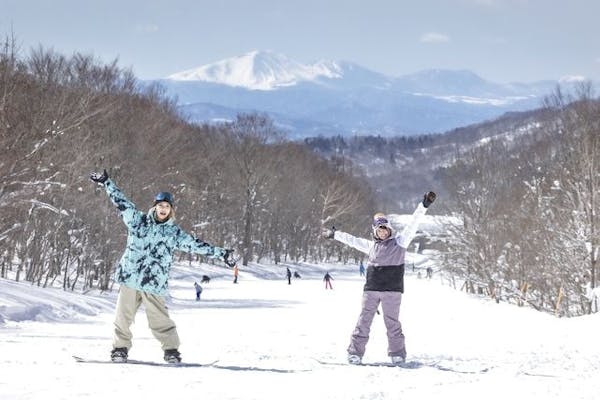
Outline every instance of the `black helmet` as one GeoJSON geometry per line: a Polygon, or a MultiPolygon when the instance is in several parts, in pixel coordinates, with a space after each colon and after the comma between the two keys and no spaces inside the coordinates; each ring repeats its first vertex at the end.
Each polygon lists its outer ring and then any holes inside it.
{"type": "Polygon", "coordinates": [[[169,192],[159,192],[154,198],[155,204],[165,201],[168,202],[172,207],[173,203],[173,195],[169,192]]]}

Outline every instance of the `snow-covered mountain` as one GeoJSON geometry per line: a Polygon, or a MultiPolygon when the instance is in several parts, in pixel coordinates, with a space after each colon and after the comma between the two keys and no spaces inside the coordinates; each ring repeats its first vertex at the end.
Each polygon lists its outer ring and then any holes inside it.
{"type": "MultiPolygon", "coordinates": [[[[390,77],[349,62],[321,61],[305,64],[273,52],[253,51],[244,55],[170,75],[160,81],[169,94],[176,96],[185,115],[193,122],[232,120],[238,112],[266,112],[293,138],[320,135],[378,134],[383,136],[406,135],[441,132],[494,118],[506,112],[527,110],[540,107],[543,96],[552,92],[558,82],[550,81],[502,84],[487,81],[471,71],[431,69],[399,77],[390,77]]],[[[578,79],[567,79],[561,84],[571,84],[578,79]]]]}
{"type": "Polygon", "coordinates": [[[336,63],[321,62],[310,64],[302,64],[283,55],[268,51],[253,51],[241,56],[219,61],[215,63],[170,75],[167,79],[178,81],[200,81],[244,88],[251,90],[273,90],[281,87],[292,86],[300,82],[311,81],[317,81],[321,78],[341,78],[340,68],[336,63]]]}
{"type": "Polygon", "coordinates": [[[241,88],[253,91],[270,91],[309,83],[331,87],[354,87],[361,86],[388,87],[393,83],[391,79],[381,74],[371,71],[353,63],[342,61],[337,62],[321,60],[310,64],[303,64],[293,60],[282,54],[266,51],[253,51],[243,55],[223,60],[196,68],[169,75],[166,80],[178,82],[201,82],[227,86],[235,88],[241,88]]]}

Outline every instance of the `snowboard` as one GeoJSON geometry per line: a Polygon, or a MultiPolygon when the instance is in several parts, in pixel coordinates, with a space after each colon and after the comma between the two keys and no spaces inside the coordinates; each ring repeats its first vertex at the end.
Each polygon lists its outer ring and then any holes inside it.
{"type": "Polygon", "coordinates": [[[103,360],[89,359],[77,356],[73,356],[74,360],[79,363],[107,364],[126,365],[138,365],[151,366],[173,368],[179,368],[202,367],[209,367],[214,365],[219,361],[217,360],[213,361],[209,363],[190,363],[186,362],[174,363],[159,362],[140,360],[132,359],[128,359],[127,362],[114,362],[110,360],[103,360]]]}
{"type": "Polygon", "coordinates": [[[319,364],[326,365],[340,366],[359,367],[384,367],[404,369],[417,369],[425,367],[432,368],[442,371],[466,374],[478,374],[488,372],[490,368],[476,369],[471,370],[454,368],[441,365],[437,362],[423,362],[416,360],[408,361],[400,364],[396,364],[389,362],[363,362],[360,364],[354,364],[331,361],[326,361],[315,359],[319,364]]]}
{"type": "Polygon", "coordinates": [[[326,365],[344,366],[369,367],[385,367],[396,368],[413,369],[417,369],[426,366],[432,366],[436,364],[427,364],[417,361],[411,361],[400,364],[396,364],[389,362],[363,362],[359,364],[353,364],[340,362],[330,361],[326,361],[315,359],[319,364],[326,365]]]}

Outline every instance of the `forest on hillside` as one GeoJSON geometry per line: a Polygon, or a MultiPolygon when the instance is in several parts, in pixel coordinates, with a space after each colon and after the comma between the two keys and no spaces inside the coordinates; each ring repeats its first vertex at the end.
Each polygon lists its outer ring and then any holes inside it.
{"type": "Polygon", "coordinates": [[[525,134],[514,134],[473,148],[463,154],[457,162],[441,171],[456,214],[461,216],[462,223],[454,228],[449,240],[449,248],[444,261],[455,276],[462,278],[469,291],[485,293],[497,299],[506,299],[559,315],[569,316],[598,311],[597,287],[599,278],[597,265],[600,245],[600,103],[595,95],[591,84],[587,82],[580,85],[575,93],[567,94],[558,89],[546,99],[546,116],[525,134]]]}
{"type": "Polygon", "coordinates": [[[415,207],[415,193],[431,188],[439,193],[439,200],[430,212],[456,216],[460,224],[452,227],[444,243],[440,265],[456,286],[465,290],[560,315],[570,316],[598,311],[599,278],[597,265],[600,249],[600,104],[591,83],[583,82],[573,92],[565,93],[559,88],[547,97],[540,109],[524,113],[511,113],[495,120],[439,134],[416,137],[383,138],[379,136],[318,138],[305,139],[305,143],[319,154],[337,161],[349,171],[366,171],[375,192],[378,209],[393,208],[408,212],[415,207]]]}
{"type": "MultiPolygon", "coordinates": [[[[377,208],[395,213],[408,213],[413,211],[418,194],[434,189],[443,197],[447,196],[444,169],[460,161],[463,155],[471,149],[488,143],[492,140],[509,140],[516,135],[526,135],[553,117],[553,113],[544,108],[531,111],[507,114],[494,120],[459,128],[443,133],[413,136],[384,137],[377,135],[358,136],[310,137],[302,141],[314,151],[338,164],[340,168],[349,173],[366,174],[371,182],[376,195],[377,208]],[[385,185],[377,184],[385,181],[385,185]]],[[[445,202],[437,205],[433,213],[446,214],[452,212],[452,208],[448,207],[450,203],[445,202]]]]}
{"type": "Polygon", "coordinates": [[[13,37],[6,37],[0,48],[0,231],[0,277],[28,281],[40,286],[61,285],[66,289],[89,288],[110,289],[115,265],[124,248],[126,230],[117,211],[104,192],[89,180],[90,172],[107,169],[110,176],[141,211],[149,210],[158,191],[169,191],[174,194],[177,222],[186,230],[212,244],[234,248],[242,263],[267,259],[277,262],[349,257],[350,252],[339,247],[325,246],[320,239],[321,228],[335,220],[354,230],[367,225],[372,211],[372,193],[361,177],[343,173],[332,163],[318,156],[303,145],[285,141],[267,116],[257,114],[239,115],[235,121],[215,126],[190,125],[179,115],[173,100],[165,97],[160,87],[142,87],[129,70],[121,69],[116,62],[103,64],[92,56],[77,54],[68,57],[44,48],[33,49],[28,55],[21,54],[13,37]]]}

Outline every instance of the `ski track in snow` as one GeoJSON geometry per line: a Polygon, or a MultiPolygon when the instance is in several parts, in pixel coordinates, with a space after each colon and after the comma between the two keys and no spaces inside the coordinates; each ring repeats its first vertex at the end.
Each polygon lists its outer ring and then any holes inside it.
{"type": "MultiPolygon", "coordinates": [[[[210,399],[369,399],[556,399],[600,399],[600,341],[600,315],[560,319],[528,309],[470,296],[440,284],[438,275],[431,280],[419,279],[411,270],[407,272],[401,315],[407,342],[408,360],[416,368],[393,368],[382,366],[351,366],[345,364],[345,350],[360,309],[362,282],[355,265],[291,265],[290,269],[299,271],[303,277],[287,285],[284,266],[253,266],[241,271],[239,285],[232,284],[229,270],[204,264],[192,267],[180,263],[174,270],[168,304],[182,342],[180,349],[185,362],[208,363],[218,360],[214,366],[195,368],[165,368],[142,365],[83,364],[74,362],[72,355],[95,359],[108,359],[111,346],[113,311],[116,292],[87,296],[51,289],[42,290],[29,284],[0,280],[0,399],[84,399],[187,397],[210,399]],[[201,301],[196,303],[193,283],[206,273],[214,277],[204,288],[201,301]],[[325,290],[322,278],[327,269],[332,273],[334,290],[325,290]]],[[[134,343],[129,356],[139,360],[162,362],[162,350],[150,333],[142,307],[133,326],[134,343]]],[[[381,315],[375,315],[364,362],[387,362],[385,330],[381,315]]],[[[426,261],[413,259],[419,267],[426,261]]]]}

